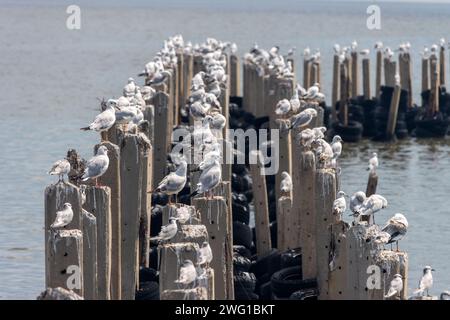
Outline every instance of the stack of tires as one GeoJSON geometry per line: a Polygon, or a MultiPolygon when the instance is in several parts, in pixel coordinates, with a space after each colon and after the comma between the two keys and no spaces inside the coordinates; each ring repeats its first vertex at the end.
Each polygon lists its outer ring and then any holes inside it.
{"type": "MultiPolygon", "coordinates": [[[[379,105],[375,108],[374,112],[374,116],[375,132],[374,140],[385,140],[390,137],[386,137],[386,131],[392,97],[395,88],[391,87],[382,86],[379,105]]],[[[408,91],[404,90],[401,90],[400,99],[398,110],[396,126],[395,130],[395,134],[396,138],[401,139],[408,137],[408,126],[406,120],[406,116],[408,109],[407,103],[408,95],[408,91]]]]}
{"type": "MultiPolygon", "coordinates": [[[[342,139],[346,142],[358,142],[362,137],[363,132],[364,112],[363,107],[359,104],[359,100],[353,100],[349,101],[348,110],[348,125],[344,126],[340,121],[338,121],[332,124],[333,131],[335,135],[340,135],[342,139]]],[[[337,110],[339,110],[339,101],[336,106],[337,110]]]]}
{"type": "Polygon", "coordinates": [[[137,290],[135,296],[135,300],[160,300],[159,287],[159,276],[154,268],[143,268],[141,267],[139,271],[139,290],[137,290]]]}
{"type": "Polygon", "coordinates": [[[425,102],[424,106],[418,110],[414,116],[414,135],[420,138],[437,137],[443,137],[447,134],[449,125],[449,119],[448,115],[450,111],[450,101],[449,96],[446,92],[445,88],[440,88],[439,103],[439,107],[440,111],[431,117],[427,114],[428,104],[430,97],[431,92],[429,90],[422,92],[421,96],[423,101],[425,102]]]}

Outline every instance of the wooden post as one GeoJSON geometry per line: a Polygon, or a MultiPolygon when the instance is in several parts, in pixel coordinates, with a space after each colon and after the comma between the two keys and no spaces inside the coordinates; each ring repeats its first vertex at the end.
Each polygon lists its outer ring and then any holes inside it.
{"type": "Polygon", "coordinates": [[[270,234],[269,221],[268,199],[267,195],[266,182],[264,170],[264,165],[260,162],[261,153],[256,151],[251,151],[257,154],[252,157],[257,159],[257,164],[250,164],[250,172],[253,183],[253,190],[255,210],[255,220],[256,242],[257,255],[261,257],[270,252],[272,247],[270,234]]]}
{"type": "MultiPolygon", "coordinates": [[[[431,61],[427,58],[422,58],[422,82],[421,93],[422,93],[430,89],[429,69],[430,67],[429,61],[431,61]]],[[[429,101],[425,101],[422,97],[422,106],[425,106],[428,102],[429,101]]]]}
{"type": "Polygon", "coordinates": [[[315,84],[313,83],[318,83],[318,64],[314,62],[312,63],[311,63],[309,80],[311,85],[315,84]]]}
{"type": "Polygon", "coordinates": [[[151,142],[147,140],[146,143],[146,147],[140,155],[141,159],[141,168],[142,172],[141,179],[142,186],[141,187],[141,206],[139,236],[139,265],[145,267],[149,267],[150,236],[151,218],[150,220],[151,212],[151,200],[152,196],[149,191],[153,190],[152,168],[153,150],[151,142]]]}
{"type": "Polygon", "coordinates": [[[226,225],[228,224],[227,211],[228,211],[226,201],[223,197],[214,197],[214,199],[208,199],[201,197],[192,199],[193,204],[199,211],[201,215],[201,221],[207,228],[209,239],[209,243],[214,254],[214,257],[210,265],[214,272],[214,276],[215,298],[220,300],[227,299],[227,269],[224,273],[224,261],[226,265],[230,253],[225,252],[228,250],[232,250],[232,244],[226,243],[228,242],[227,231],[231,227],[226,225]]]}
{"type": "Polygon", "coordinates": [[[431,116],[439,112],[439,84],[440,78],[439,65],[436,57],[431,57],[430,60],[430,81],[431,85],[430,100],[430,116],[431,116]]]}
{"type": "Polygon", "coordinates": [[[147,126],[145,131],[143,132],[145,133],[152,144],[153,146],[154,142],[154,106],[152,105],[146,105],[145,109],[143,110],[144,118],[148,123],[148,126],[147,126]]]}
{"type": "Polygon", "coordinates": [[[344,63],[342,63],[340,67],[340,104],[339,113],[340,119],[344,126],[348,126],[348,93],[349,83],[348,72],[347,68],[348,64],[344,63]]]}
{"type": "Polygon", "coordinates": [[[400,98],[401,88],[399,83],[395,84],[395,85],[393,94],[390,107],[386,131],[386,135],[389,139],[393,137],[394,137],[398,111],[399,103],[400,98]]]}
{"type": "Polygon", "coordinates": [[[390,61],[390,59],[386,58],[384,60],[385,85],[388,87],[394,87],[395,85],[396,63],[395,61],[390,61]]]}
{"type": "Polygon", "coordinates": [[[377,101],[380,97],[381,89],[382,74],[383,66],[383,54],[381,50],[377,50],[376,55],[376,73],[375,90],[377,101]]]}
{"type": "Polygon", "coordinates": [[[46,287],[55,288],[60,287],[71,290],[80,296],[84,296],[83,285],[83,238],[82,233],[79,229],[63,230],[58,230],[54,231],[46,228],[48,235],[48,242],[46,242],[46,287]]]}
{"type": "MultiPolygon", "coordinates": [[[[122,224],[121,203],[121,183],[120,164],[121,160],[119,147],[109,142],[103,142],[95,147],[96,150],[102,145],[108,149],[109,165],[107,172],[99,178],[99,183],[104,186],[108,186],[110,190],[111,234],[111,285],[111,300],[121,300],[121,229],[122,224]]],[[[102,234],[99,229],[98,235],[102,234]]],[[[98,199],[97,194],[94,199],[98,199]]],[[[95,208],[99,211],[98,207],[95,208]]],[[[105,200],[104,203],[108,203],[105,200]]]]}
{"type": "Polygon", "coordinates": [[[165,93],[159,92],[154,96],[155,116],[155,123],[154,127],[155,135],[153,153],[154,151],[153,166],[153,185],[157,186],[160,181],[165,177],[166,171],[167,156],[170,151],[172,132],[173,128],[168,106],[169,96],[165,93]]]}
{"type": "Polygon", "coordinates": [[[377,186],[378,182],[378,175],[375,173],[370,172],[369,175],[368,182],[366,190],[366,196],[368,197],[376,193],[377,186]]]}
{"type": "Polygon", "coordinates": [[[183,82],[184,77],[183,72],[184,74],[184,56],[182,51],[178,52],[177,53],[177,88],[176,95],[177,101],[176,99],[177,104],[175,109],[176,113],[174,115],[174,123],[179,124],[181,120],[181,115],[180,110],[184,105],[183,95],[184,89],[184,80],[183,82]]]}
{"type": "MultiPolygon", "coordinates": [[[[80,189],[76,186],[70,183],[64,182],[58,182],[47,187],[45,191],[45,226],[45,243],[48,245],[51,239],[49,237],[53,235],[50,230],[50,226],[54,221],[56,217],[56,212],[62,210],[64,203],[69,203],[72,205],[73,215],[74,215],[71,223],[67,225],[64,229],[77,229],[81,231],[83,226],[81,217],[82,211],[82,205],[80,189]]],[[[67,289],[67,285],[53,285],[52,279],[49,279],[49,276],[53,276],[48,271],[53,267],[49,265],[49,258],[52,253],[46,251],[46,266],[45,264],[46,272],[46,287],[54,287],[61,286],[67,289]]],[[[80,255],[82,253],[80,247],[80,255]]],[[[46,249],[52,248],[50,246],[46,249]]]]}
{"type": "Polygon", "coordinates": [[[242,74],[243,82],[243,102],[242,100],[244,110],[247,111],[249,110],[249,86],[250,68],[249,63],[248,63],[244,61],[242,64],[243,76],[242,74]]]}
{"type": "Polygon", "coordinates": [[[288,242],[290,235],[294,233],[291,230],[293,226],[288,223],[292,220],[291,215],[293,215],[292,198],[285,196],[283,196],[278,199],[277,204],[277,246],[279,251],[283,252],[289,249],[288,242]]]}
{"type": "Polygon", "coordinates": [[[293,225],[298,224],[298,235],[289,235],[289,237],[297,237],[299,243],[291,243],[297,247],[302,247],[302,270],[304,278],[314,278],[317,276],[316,245],[316,206],[315,202],[316,190],[315,178],[316,172],[315,157],[312,151],[308,151],[302,150],[298,159],[298,165],[294,173],[293,187],[295,195],[293,206],[297,216],[296,221],[289,224],[293,225]]]}
{"type": "Polygon", "coordinates": [[[335,54],[334,56],[333,63],[333,75],[332,96],[332,103],[331,107],[332,115],[332,121],[333,123],[337,121],[337,116],[336,107],[338,99],[339,91],[340,68],[339,55],[335,54]]]}
{"type": "Polygon", "coordinates": [[[316,173],[315,186],[316,190],[314,198],[315,206],[316,230],[316,253],[317,275],[317,280],[319,291],[319,299],[322,300],[327,299],[328,293],[328,282],[330,258],[331,227],[338,217],[335,217],[333,213],[333,203],[336,198],[336,177],[333,169],[317,169],[316,173]]]}
{"type": "Polygon", "coordinates": [[[122,235],[122,299],[133,300],[138,283],[139,265],[139,235],[142,197],[143,193],[142,188],[142,180],[144,168],[144,164],[148,166],[148,162],[144,160],[144,156],[150,147],[150,143],[143,132],[136,135],[126,133],[123,138],[121,149],[121,189],[122,235]]]}
{"type": "Polygon", "coordinates": [[[370,100],[371,96],[370,87],[370,62],[369,58],[365,58],[362,60],[363,74],[363,87],[364,99],[366,100],[370,100]]]}
{"type": "Polygon", "coordinates": [[[359,86],[359,77],[358,58],[358,52],[352,52],[351,54],[352,60],[351,58],[352,66],[351,68],[352,72],[352,77],[351,75],[352,81],[352,88],[351,86],[352,94],[352,98],[357,98],[359,93],[358,94],[359,86]]]}
{"type": "Polygon", "coordinates": [[[230,57],[230,96],[234,97],[235,96],[242,96],[241,89],[240,68],[240,63],[239,58],[236,54],[231,54],[230,57]]]}
{"type": "Polygon", "coordinates": [[[97,252],[98,254],[97,245],[97,224],[96,217],[92,214],[83,209],[82,215],[83,231],[83,277],[84,299],[87,300],[96,300],[97,298],[98,285],[97,278],[97,252]]]}
{"type": "Polygon", "coordinates": [[[347,237],[346,233],[348,229],[348,225],[338,217],[334,217],[334,221],[330,226],[330,233],[331,239],[329,249],[330,262],[328,265],[329,270],[328,281],[328,294],[324,298],[331,300],[344,300],[347,296],[349,277],[354,276],[348,273],[348,250],[347,237]]]}
{"type": "Polygon", "coordinates": [[[442,45],[440,49],[439,68],[440,71],[439,76],[440,74],[439,82],[440,86],[445,86],[446,84],[446,66],[445,51],[445,47],[443,46],[442,45]]]}
{"type": "Polygon", "coordinates": [[[310,77],[311,71],[311,61],[308,59],[304,59],[303,64],[303,85],[305,89],[308,89],[311,85],[311,81],[310,77]]]}
{"type": "Polygon", "coordinates": [[[183,85],[182,98],[182,102],[181,107],[183,107],[191,93],[191,82],[193,75],[193,55],[191,54],[186,54],[185,52],[183,59],[183,66],[184,70],[183,71],[183,85]]]}
{"type": "Polygon", "coordinates": [[[97,228],[96,232],[97,236],[97,285],[98,283],[97,298],[100,300],[110,300],[111,298],[112,254],[112,226],[111,203],[111,189],[108,187],[98,187],[88,186],[85,191],[86,200],[83,207],[86,211],[90,212],[95,216],[97,228]]]}
{"type": "Polygon", "coordinates": [[[412,89],[411,68],[411,64],[410,57],[409,53],[404,53],[399,55],[399,71],[401,82],[401,88],[404,90],[408,91],[407,104],[408,108],[412,108],[412,89]]]}
{"type": "Polygon", "coordinates": [[[202,55],[197,53],[193,55],[193,75],[196,75],[198,72],[203,71],[204,71],[203,58],[203,56],[202,55]]]}

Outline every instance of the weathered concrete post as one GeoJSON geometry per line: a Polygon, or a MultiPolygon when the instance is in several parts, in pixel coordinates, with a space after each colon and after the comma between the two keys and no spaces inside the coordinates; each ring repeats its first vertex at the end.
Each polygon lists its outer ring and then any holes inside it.
{"type": "Polygon", "coordinates": [[[96,217],[92,214],[83,209],[82,215],[83,231],[83,277],[84,299],[87,300],[96,300],[98,295],[97,266],[97,258],[98,254],[97,245],[97,224],[96,217]]]}
{"type": "Polygon", "coordinates": [[[339,90],[340,68],[339,55],[335,54],[334,56],[333,63],[333,74],[332,95],[332,103],[331,107],[332,113],[332,121],[333,123],[337,121],[337,116],[336,107],[338,99],[339,94],[339,90]]]}
{"type": "Polygon", "coordinates": [[[250,173],[252,178],[255,209],[255,220],[256,242],[257,256],[263,256],[269,252],[272,247],[270,234],[269,221],[268,199],[267,195],[266,182],[264,170],[264,166],[260,160],[261,154],[256,151],[251,151],[254,153],[253,157],[258,159],[256,164],[250,164],[250,173]]]}
{"type": "Polygon", "coordinates": [[[54,231],[46,228],[46,233],[48,233],[48,242],[46,242],[46,287],[55,288],[60,287],[71,290],[80,296],[84,296],[83,283],[83,239],[82,232],[77,229],[70,229],[54,231]]]}
{"type": "Polygon", "coordinates": [[[350,97],[354,98],[358,97],[359,93],[358,91],[359,89],[359,77],[358,58],[358,52],[355,51],[351,53],[352,60],[351,58],[352,65],[352,69],[351,67],[352,73],[352,77],[351,75],[352,81],[352,88],[351,86],[352,96],[350,97]]]}
{"type": "Polygon", "coordinates": [[[88,186],[85,191],[86,200],[83,206],[85,210],[92,213],[96,217],[97,235],[97,285],[98,283],[97,298],[100,300],[111,300],[112,262],[112,230],[111,197],[111,189],[108,187],[98,187],[88,186]]]}
{"type": "Polygon", "coordinates": [[[369,58],[365,58],[362,60],[363,72],[363,88],[364,98],[365,100],[369,100],[371,98],[370,81],[370,60],[369,58]]]}
{"type": "Polygon", "coordinates": [[[386,135],[388,139],[393,138],[395,134],[395,130],[399,105],[401,89],[400,83],[396,83],[394,87],[394,90],[391,102],[389,113],[387,126],[386,131],[386,135]]]}
{"type": "Polygon", "coordinates": [[[111,295],[111,300],[121,300],[121,229],[122,224],[121,203],[121,196],[120,151],[118,146],[109,142],[103,142],[95,147],[96,150],[102,145],[108,148],[109,166],[107,172],[99,178],[99,183],[110,188],[111,232],[111,295]]]}
{"type": "Polygon", "coordinates": [[[230,96],[242,96],[241,89],[240,67],[240,63],[239,58],[236,54],[231,54],[230,57],[230,96]]]}
{"type": "Polygon", "coordinates": [[[381,50],[377,50],[376,55],[376,73],[375,88],[376,98],[378,99],[380,98],[381,88],[382,75],[383,65],[383,54],[381,50]]]}

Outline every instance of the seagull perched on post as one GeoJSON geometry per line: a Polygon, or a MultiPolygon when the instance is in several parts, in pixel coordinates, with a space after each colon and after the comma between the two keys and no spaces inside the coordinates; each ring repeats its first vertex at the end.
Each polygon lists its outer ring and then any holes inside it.
{"type": "Polygon", "coordinates": [[[69,203],[65,203],[62,210],[56,212],[56,217],[54,221],[51,225],[50,228],[54,229],[59,228],[61,228],[67,226],[71,222],[73,218],[73,214],[72,205],[69,203]]]}
{"type": "Polygon", "coordinates": [[[202,264],[210,265],[208,264],[212,262],[213,256],[211,248],[208,242],[206,241],[204,241],[201,248],[199,249],[198,254],[198,265],[204,265],[202,264]]]}
{"type": "Polygon", "coordinates": [[[63,181],[64,183],[64,175],[68,175],[70,173],[71,167],[71,166],[68,160],[64,159],[63,159],[55,162],[52,167],[48,173],[50,175],[58,175],[59,177],[59,181],[63,181]]]}
{"type": "Polygon", "coordinates": [[[425,292],[425,290],[428,297],[429,295],[429,290],[433,285],[433,280],[432,271],[436,271],[434,269],[429,266],[425,266],[423,270],[423,275],[419,283],[419,288],[414,291],[414,294],[423,296],[425,292]]]}
{"type": "Polygon", "coordinates": [[[286,99],[282,99],[277,103],[275,113],[277,115],[287,115],[291,109],[291,105],[290,101],[286,99]]]}
{"type": "Polygon", "coordinates": [[[342,144],[343,140],[342,139],[339,135],[335,135],[332,140],[331,146],[333,151],[333,159],[337,159],[341,154],[342,150],[342,144]]]}
{"type": "Polygon", "coordinates": [[[176,196],[178,193],[182,191],[185,186],[187,178],[187,164],[186,159],[182,158],[175,172],[170,173],[162,179],[162,180],[158,185],[156,189],[147,193],[161,192],[169,196],[169,202],[171,205],[171,196],[174,195],[176,196]]]}
{"type": "Polygon", "coordinates": [[[314,117],[317,117],[317,111],[312,108],[308,108],[293,116],[289,119],[290,123],[289,130],[299,127],[303,127],[307,126],[311,122],[314,117]]]}
{"type": "Polygon", "coordinates": [[[371,175],[372,174],[376,174],[376,168],[377,168],[379,164],[378,160],[377,153],[374,152],[373,154],[372,152],[372,156],[369,160],[369,162],[367,170],[370,170],[371,175]]]}
{"type": "Polygon", "coordinates": [[[282,192],[286,194],[291,192],[292,190],[292,181],[291,177],[288,172],[284,171],[281,174],[281,176],[282,180],[280,186],[281,192],[282,192]]]}
{"type": "Polygon", "coordinates": [[[350,201],[350,209],[354,214],[358,212],[358,211],[361,207],[366,199],[366,195],[365,192],[361,191],[358,191],[351,196],[350,201]]]}
{"type": "Polygon", "coordinates": [[[333,205],[333,214],[340,216],[346,211],[346,202],[345,197],[347,196],[345,192],[343,191],[339,191],[336,199],[334,200],[333,205]]]}
{"type": "Polygon", "coordinates": [[[357,214],[362,215],[372,215],[374,218],[374,214],[382,209],[386,208],[388,204],[387,200],[382,196],[377,194],[373,194],[366,199],[362,205],[357,211],[357,214]]]}
{"type": "Polygon", "coordinates": [[[80,128],[82,129],[80,130],[89,131],[87,130],[92,130],[98,132],[103,132],[109,130],[114,124],[116,120],[115,111],[114,106],[110,103],[108,103],[105,110],[101,113],[97,115],[92,123],[87,127],[80,128]]]}
{"type": "Polygon", "coordinates": [[[97,151],[96,155],[89,160],[87,164],[84,172],[81,178],[83,182],[91,179],[95,179],[96,186],[98,186],[98,182],[97,179],[103,175],[107,170],[109,166],[109,158],[107,154],[109,150],[104,146],[100,146],[97,151]]]}
{"type": "Polygon", "coordinates": [[[386,226],[383,227],[382,232],[388,233],[389,237],[387,243],[388,244],[393,243],[395,240],[397,247],[397,252],[399,251],[398,248],[398,241],[402,239],[406,233],[407,231],[408,226],[408,222],[406,218],[403,214],[399,213],[397,213],[387,222],[386,226]]]}
{"type": "Polygon", "coordinates": [[[158,236],[150,238],[150,241],[166,241],[171,239],[177,234],[178,228],[176,221],[177,221],[177,218],[175,218],[171,217],[170,219],[169,217],[169,224],[166,225],[161,227],[161,231],[159,232],[158,236]]]}
{"type": "Polygon", "coordinates": [[[183,264],[180,268],[179,278],[175,281],[175,283],[184,284],[184,285],[188,285],[195,281],[197,277],[197,274],[196,269],[192,261],[190,260],[185,260],[183,264]]]}
{"type": "Polygon", "coordinates": [[[221,166],[218,159],[214,159],[210,164],[205,164],[205,167],[200,175],[198,184],[197,185],[197,189],[189,196],[192,197],[200,193],[209,194],[221,181],[222,177],[222,173],[221,166]]]}
{"type": "Polygon", "coordinates": [[[403,289],[403,285],[402,276],[399,274],[395,274],[393,279],[390,284],[390,286],[388,292],[384,297],[385,298],[391,298],[395,296],[398,297],[403,289]]]}

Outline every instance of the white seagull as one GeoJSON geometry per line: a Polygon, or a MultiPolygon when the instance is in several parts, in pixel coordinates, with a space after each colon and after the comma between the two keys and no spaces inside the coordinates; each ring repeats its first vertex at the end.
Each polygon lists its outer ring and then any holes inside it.
{"type": "Polygon", "coordinates": [[[428,297],[429,295],[429,290],[433,285],[433,280],[432,271],[436,271],[434,269],[429,266],[425,266],[423,270],[423,275],[421,279],[419,284],[419,288],[414,291],[414,294],[423,296],[425,292],[425,290],[428,297]]]}
{"type": "Polygon", "coordinates": [[[181,284],[188,285],[195,281],[197,277],[197,274],[196,269],[194,265],[191,260],[185,260],[183,264],[180,268],[179,278],[175,281],[175,283],[179,283],[181,284]]]}
{"type": "Polygon", "coordinates": [[[289,129],[291,129],[299,127],[304,127],[310,124],[310,123],[314,117],[317,117],[317,111],[312,108],[308,108],[290,118],[290,125],[289,129]]]}
{"type": "Polygon", "coordinates": [[[391,218],[390,218],[386,225],[383,227],[382,232],[388,233],[389,237],[387,244],[389,244],[395,242],[396,242],[397,247],[397,251],[399,251],[398,248],[398,241],[402,239],[406,233],[407,231],[408,226],[408,222],[406,218],[403,214],[399,213],[397,213],[391,218]]]}
{"type": "Polygon", "coordinates": [[[336,159],[341,155],[342,149],[342,144],[343,140],[342,139],[339,135],[335,135],[332,140],[331,146],[333,151],[333,158],[336,159]]]}
{"type": "Polygon", "coordinates": [[[390,284],[390,286],[388,292],[384,297],[385,298],[391,298],[395,296],[398,297],[403,289],[403,285],[402,276],[399,274],[395,274],[393,279],[390,284]]]}
{"type": "Polygon", "coordinates": [[[86,131],[90,130],[93,130],[97,132],[103,132],[109,130],[114,124],[116,120],[114,105],[108,104],[106,108],[103,112],[96,116],[93,122],[87,127],[82,128],[80,129],[86,131]]]}
{"type": "Polygon", "coordinates": [[[278,115],[284,115],[288,114],[291,109],[291,105],[289,100],[285,99],[282,99],[277,103],[275,113],[278,115]]]}
{"type": "Polygon", "coordinates": [[[373,194],[367,198],[357,212],[361,215],[370,215],[374,216],[374,214],[382,209],[386,208],[388,204],[387,200],[382,196],[377,194],[373,194]]]}
{"type": "Polygon", "coordinates": [[[171,217],[173,218],[169,218],[169,224],[165,225],[161,227],[161,231],[159,232],[158,236],[150,238],[151,241],[166,241],[172,239],[177,233],[178,229],[176,221],[178,219],[171,217]]]}
{"type": "Polygon", "coordinates": [[[100,146],[97,151],[96,155],[89,160],[86,166],[84,173],[81,177],[82,181],[86,181],[90,179],[95,179],[96,185],[98,187],[97,179],[104,174],[107,170],[109,166],[109,158],[107,154],[109,150],[104,146],[100,146]]]}
{"type": "Polygon", "coordinates": [[[345,199],[346,195],[344,191],[339,191],[336,198],[333,203],[333,213],[336,215],[340,216],[345,212],[347,207],[346,205],[346,201],[345,199]]]}
{"type": "Polygon", "coordinates": [[[64,159],[63,159],[55,162],[52,167],[48,173],[50,175],[58,175],[59,177],[59,181],[63,181],[64,183],[64,175],[68,175],[70,173],[71,167],[71,166],[68,160],[64,159]]]}
{"type": "Polygon", "coordinates": [[[372,153],[372,157],[369,160],[369,162],[367,170],[370,170],[371,175],[372,174],[376,174],[376,170],[379,164],[378,160],[377,153],[373,152],[375,153],[372,153]]]}
{"type": "Polygon", "coordinates": [[[195,194],[204,193],[204,194],[208,193],[218,185],[221,181],[222,177],[222,173],[221,166],[218,160],[216,159],[203,170],[199,178],[199,181],[197,185],[197,189],[190,195],[191,197],[197,195],[195,194]]]}
{"type": "Polygon", "coordinates": [[[147,193],[161,192],[169,196],[169,203],[171,203],[170,195],[176,195],[183,190],[185,186],[187,178],[187,164],[186,159],[182,158],[175,172],[172,172],[167,175],[162,180],[158,185],[156,189],[147,193]]]}
{"type": "Polygon", "coordinates": [[[204,241],[202,245],[198,252],[198,265],[208,264],[212,261],[213,257],[212,251],[210,246],[208,242],[204,241]]]}
{"type": "Polygon", "coordinates": [[[54,229],[59,228],[61,228],[67,226],[71,222],[73,218],[73,214],[72,205],[69,203],[65,203],[62,210],[57,212],[56,213],[56,217],[53,223],[51,224],[50,228],[54,229]]]}
{"type": "Polygon", "coordinates": [[[280,188],[283,193],[288,193],[292,191],[292,188],[293,186],[291,177],[288,172],[284,171],[281,173],[281,177],[282,179],[280,184],[280,188]]]}
{"type": "Polygon", "coordinates": [[[358,211],[361,207],[366,199],[366,195],[365,192],[361,191],[358,191],[351,196],[350,201],[350,209],[354,214],[358,212],[358,211]]]}

